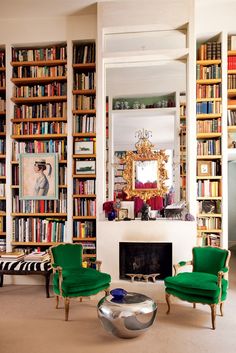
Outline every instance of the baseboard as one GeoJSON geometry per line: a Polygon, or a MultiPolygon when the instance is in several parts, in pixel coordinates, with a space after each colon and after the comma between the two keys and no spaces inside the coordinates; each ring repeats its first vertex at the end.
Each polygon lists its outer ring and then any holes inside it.
{"type": "Polygon", "coordinates": [[[228,243],[229,249],[236,246],[236,240],[229,240],[228,243]]]}

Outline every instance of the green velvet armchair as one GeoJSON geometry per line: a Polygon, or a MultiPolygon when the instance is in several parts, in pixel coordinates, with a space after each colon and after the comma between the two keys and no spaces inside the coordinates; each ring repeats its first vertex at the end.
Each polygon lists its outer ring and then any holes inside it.
{"type": "Polygon", "coordinates": [[[208,304],[211,308],[212,328],[215,329],[216,308],[219,303],[221,316],[223,316],[223,302],[226,300],[228,284],[228,275],[229,267],[230,251],[218,248],[208,246],[206,247],[197,247],[193,248],[193,257],[192,261],[182,262],[174,266],[175,272],[175,276],[170,276],[165,278],[165,284],[166,300],[168,308],[167,315],[170,311],[170,295],[180,298],[179,299],[193,303],[194,308],[196,307],[196,303],[208,304]],[[180,272],[180,268],[187,265],[192,265],[192,272],[180,272]]]}
{"type": "Polygon", "coordinates": [[[97,294],[98,292],[103,291],[107,294],[109,293],[109,289],[111,278],[109,274],[101,272],[93,268],[84,268],[82,265],[82,244],[61,244],[51,247],[49,250],[53,272],[53,289],[56,296],[56,308],[58,308],[60,297],[64,298],[65,312],[65,320],[68,322],[70,298],[80,297],[80,301],[82,301],[82,297],[85,297],[97,294]]]}

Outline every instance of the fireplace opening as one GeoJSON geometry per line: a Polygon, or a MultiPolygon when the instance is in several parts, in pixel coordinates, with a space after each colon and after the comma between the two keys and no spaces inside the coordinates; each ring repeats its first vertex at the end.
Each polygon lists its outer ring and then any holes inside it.
{"type": "Polygon", "coordinates": [[[149,281],[162,280],[166,277],[172,275],[172,243],[168,243],[150,242],[146,243],[142,242],[138,243],[130,242],[119,242],[119,261],[120,279],[129,280],[142,280],[149,281]]]}

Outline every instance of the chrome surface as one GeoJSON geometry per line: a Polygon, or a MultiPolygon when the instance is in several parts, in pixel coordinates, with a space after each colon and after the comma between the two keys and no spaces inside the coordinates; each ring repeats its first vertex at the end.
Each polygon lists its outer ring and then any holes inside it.
{"type": "Polygon", "coordinates": [[[157,311],[157,304],[150,298],[142,294],[130,292],[128,292],[126,296],[125,296],[120,300],[115,299],[114,297],[110,295],[101,299],[98,304],[97,309],[99,318],[104,328],[109,332],[118,337],[125,338],[132,338],[137,336],[141,334],[151,327],[155,320],[157,311]]]}

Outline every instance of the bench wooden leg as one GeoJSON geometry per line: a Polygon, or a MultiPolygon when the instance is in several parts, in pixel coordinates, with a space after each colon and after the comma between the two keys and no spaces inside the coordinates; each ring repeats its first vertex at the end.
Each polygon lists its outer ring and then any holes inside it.
{"type": "Polygon", "coordinates": [[[0,277],[0,287],[3,287],[3,276],[4,276],[1,272],[0,277]]]}
{"type": "Polygon", "coordinates": [[[45,277],[45,282],[46,296],[48,298],[50,298],[49,288],[50,280],[50,272],[46,274],[45,277]]]}

